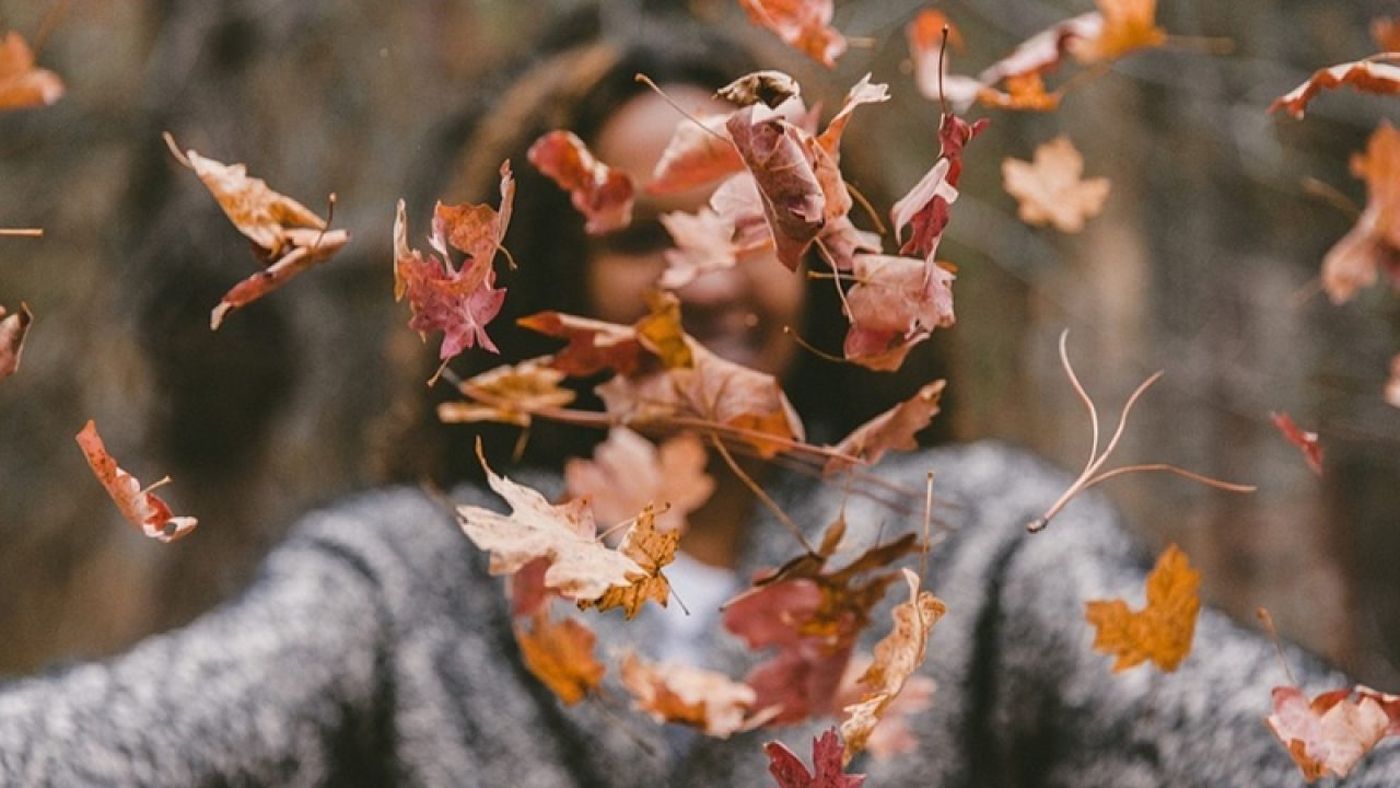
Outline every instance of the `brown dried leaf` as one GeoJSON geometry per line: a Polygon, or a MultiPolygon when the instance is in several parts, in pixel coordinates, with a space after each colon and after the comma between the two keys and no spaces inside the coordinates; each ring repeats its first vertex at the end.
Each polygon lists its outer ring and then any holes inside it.
{"type": "Polygon", "coordinates": [[[33,316],[26,303],[21,303],[20,310],[7,316],[4,307],[0,305],[0,381],[18,371],[26,336],[33,321],[33,316]]]}
{"type": "Polygon", "coordinates": [[[1019,216],[1023,222],[1034,225],[1050,224],[1062,232],[1073,233],[1082,230],[1086,219],[1098,215],[1105,203],[1111,186],[1107,178],[1082,179],[1083,158],[1067,137],[1061,136],[1036,148],[1032,163],[1009,158],[1003,161],[1002,171],[1006,190],[1019,201],[1019,216]]]}
{"type": "Polygon", "coordinates": [[[566,705],[574,705],[599,686],[605,673],[605,668],[594,656],[596,634],[581,622],[573,618],[566,618],[557,622],[551,621],[546,613],[540,613],[533,618],[530,631],[516,623],[514,631],[525,666],[566,705]]]}
{"type": "Polygon", "coordinates": [[[671,139],[656,164],[645,190],[654,195],[665,195],[697,188],[743,170],[743,162],[728,136],[726,125],[729,113],[699,117],[699,124],[689,119],[681,119],[671,139]]]}
{"type": "Polygon", "coordinates": [[[594,235],[599,235],[623,228],[631,223],[635,190],[629,175],[597,160],[574,133],[563,130],[556,130],[547,133],[534,142],[527,153],[530,163],[570,193],[572,205],[586,218],[585,232],[594,235]]]}
{"type": "MultiPolygon", "coordinates": [[[[495,275],[489,259],[483,265],[478,261],[469,261],[460,269],[455,268],[447,256],[427,255],[409,247],[405,204],[402,199],[398,201],[394,229],[395,263],[395,299],[400,300],[407,295],[413,313],[409,325],[425,340],[430,331],[442,331],[443,337],[438,357],[445,362],[477,344],[491,352],[499,352],[485,330],[488,323],[496,317],[502,307],[506,290],[493,288],[495,275]]],[[[431,239],[434,246],[444,246],[442,236],[431,239]]]]}
{"type": "MultiPolygon", "coordinates": [[[[860,459],[872,465],[878,462],[888,450],[911,451],[918,447],[915,435],[927,426],[940,409],[939,402],[947,381],[938,380],[924,386],[911,398],[878,415],[854,430],[833,449],[840,454],[860,459]]],[[[844,459],[838,457],[828,460],[824,472],[829,473],[851,466],[844,459]]]]}
{"type": "Polygon", "coordinates": [[[775,70],[760,70],[740,77],[717,91],[715,95],[741,107],[761,102],[774,110],[789,100],[800,96],[801,91],[799,83],[786,73],[775,70]]]}
{"type": "Polygon", "coordinates": [[[1269,107],[1269,113],[1284,108],[1296,119],[1302,119],[1311,100],[1324,90],[1330,90],[1345,86],[1349,86],[1358,91],[1382,95],[1400,94],[1400,66],[1369,60],[1345,63],[1318,70],[1295,89],[1275,100],[1269,107]]]}
{"type": "Polygon", "coordinates": [[[620,676],[623,686],[632,694],[636,708],[646,712],[658,722],[669,722],[695,727],[709,736],[727,739],[732,733],[750,728],[747,715],[755,699],[754,691],[745,684],[735,682],[723,674],[676,663],[649,663],[628,652],[621,661],[620,676]]]}
{"type": "Polygon", "coordinates": [[[733,241],[735,226],[731,218],[720,215],[710,208],[703,208],[697,213],[677,211],[662,214],[659,218],[675,243],[675,248],[665,251],[667,267],[659,282],[660,287],[670,290],[680,289],[703,274],[733,267],[737,261],[737,251],[733,241]]]}
{"type": "Polygon", "coordinates": [[[1369,139],[1366,151],[1351,158],[1351,170],[1354,175],[1365,180],[1367,187],[1367,205],[1353,228],[1330,249],[1322,262],[1322,285],[1334,305],[1349,301],[1357,290],[1374,284],[1381,272],[1387,273],[1394,288],[1400,291],[1400,133],[1388,121],[1382,123],[1369,139]]]}
{"type": "Polygon", "coordinates": [[[946,611],[944,603],[928,591],[921,591],[918,575],[905,568],[902,572],[910,591],[909,601],[896,605],[892,612],[894,627],[874,648],[874,661],[859,681],[870,689],[863,700],[844,709],[846,715],[839,728],[845,742],[843,761],[847,762],[863,749],[880,720],[901,693],[910,677],[925,660],[927,640],[934,626],[946,611]]]}
{"type": "Polygon", "coordinates": [[[1146,581],[1146,608],[1133,613],[1122,599],[1086,602],[1086,620],[1097,629],[1093,646],[1096,650],[1115,656],[1114,672],[1120,672],[1150,660],[1165,672],[1173,672],[1190,651],[1200,604],[1198,594],[1200,574],[1190,566],[1185,554],[1172,544],[1163,552],[1146,581]]]}
{"type": "Polygon", "coordinates": [[[174,516],[167,503],[150,491],[170,481],[167,477],[144,489],[137,479],[120,467],[107,451],[93,421],[89,420],[76,438],[93,472],[118,507],[124,518],[146,536],[165,543],[176,541],[191,532],[197,525],[197,518],[185,516],[174,516]]]}
{"type": "Polygon", "coordinates": [[[0,41],[0,111],[55,104],[64,94],[65,87],[61,79],[52,71],[35,67],[33,52],[22,36],[11,30],[0,41]]]}
{"type": "Polygon", "coordinates": [[[653,507],[649,504],[637,515],[617,551],[633,560],[644,571],[641,575],[629,577],[627,583],[610,587],[598,599],[580,599],[577,604],[581,610],[596,606],[600,612],[622,606],[626,620],[633,619],[648,599],[666,608],[670,593],[669,581],[660,573],[662,568],[673,561],[681,535],[679,529],[661,532],[656,529],[653,507]]]}
{"type": "Polygon", "coordinates": [[[438,418],[445,423],[467,423],[489,421],[514,424],[523,427],[529,426],[532,412],[540,409],[565,407],[575,399],[575,392],[558,386],[566,376],[564,372],[553,367],[551,357],[546,356],[527,360],[515,365],[504,365],[489,370],[463,382],[458,389],[471,401],[440,403],[437,410],[438,418]]]}
{"type": "Polygon", "coordinates": [[[1069,52],[1081,63],[1089,64],[1110,62],[1138,49],[1159,48],[1167,42],[1167,32],[1155,24],[1156,0],[1095,0],[1099,9],[1100,27],[1095,35],[1076,38],[1068,43],[1069,52]]]}
{"type": "Polygon", "coordinates": [[[544,586],[557,590],[561,595],[574,600],[596,600],[615,585],[628,585],[633,578],[647,573],[633,560],[596,540],[596,525],[585,502],[574,502],[558,506],[552,505],[539,493],[495,474],[487,465],[478,440],[477,453],[492,489],[510,504],[513,513],[507,516],[476,506],[458,506],[459,523],[469,538],[480,548],[490,553],[489,571],[494,575],[513,574],[535,559],[548,558],[551,563],[544,577],[544,586]]]}
{"type": "Polygon", "coordinates": [[[830,26],[834,12],[834,0],[739,0],[740,5],[747,13],[752,22],[773,32],[788,45],[830,68],[835,66],[835,60],[847,49],[847,42],[841,34],[830,26]]]}
{"type": "Polygon", "coordinates": [[[1273,713],[1266,718],[1267,725],[1283,744],[1308,782],[1324,777],[1344,778],[1351,770],[1387,733],[1393,723],[1384,705],[1385,696],[1361,686],[1357,686],[1358,698],[1351,701],[1352,690],[1342,689],[1323,693],[1310,701],[1299,688],[1282,685],[1272,690],[1273,713]]]}
{"type": "Polygon", "coordinates": [[[570,459],[565,462],[564,474],[569,496],[587,497],[596,518],[604,522],[620,522],[653,503],[665,510],[656,515],[658,526],[662,531],[683,531],[686,515],[700,507],[713,493],[715,482],[705,471],[707,456],[703,443],[693,433],[683,433],[667,440],[658,447],[642,436],[624,427],[615,427],[609,433],[608,439],[595,448],[592,460],[570,459]]]}
{"type": "Polygon", "coordinates": [[[551,311],[545,311],[521,318],[517,321],[519,325],[546,335],[568,340],[568,345],[556,353],[552,362],[554,367],[570,376],[585,377],[606,370],[612,370],[622,375],[631,375],[637,371],[641,360],[642,347],[632,327],[551,311]]]}
{"type": "Polygon", "coordinates": [[[874,370],[889,371],[898,369],[911,348],[926,339],[935,328],[952,326],[955,321],[951,284],[955,276],[943,267],[912,258],[881,255],[859,255],[855,258],[854,275],[858,283],[847,294],[848,316],[851,322],[844,344],[844,355],[847,360],[874,370]]]}
{"type": "Polygon", "coordinates": [[[779,260],[791,270],[797,270],[807,250],[826,222],[826,195],[814,169],[806,142],[810,137],[800,129],[761,105],[753,105],[734,113],[727,122],[727,129],[758,189],[764,213],[775,242],[779,260]]]}
{"type": "Polygon", "coordinates": [[[677,296],[668,292],[651,292],[646,297],[649,314],[638,320],[634,326],[638,340],[643,347],[654,355],[665,369],[688,368],[694,366],[694,357],[681,324],[680,300],[677,296]]]}

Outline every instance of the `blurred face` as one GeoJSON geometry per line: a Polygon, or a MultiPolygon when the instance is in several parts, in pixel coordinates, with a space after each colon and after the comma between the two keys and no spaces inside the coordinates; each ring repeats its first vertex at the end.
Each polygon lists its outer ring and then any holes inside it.
{"type": "MultiPolygon", "coordinates": [[[[645,192],[653,168],[682,117],[660,97],[649,91],[630,99],[604,124],[591,148],[600,160],[627,173],[639,187],[632,226],[594,240],[590,250],[587,277],[588,296],[595,317],[614,322],[631,322],[646,312],[644,294],[654,286],[666,266],[664,253],[673,243],[657,217],[668,211],[696,211],[708,202],[709,188],[655,198],[645,192]]],[[[705,346],[726,359],[782,377],[795,358],[796,344],[782,332],[785,325],[799,330],[806,287],[802,275],[788,271],[769,251],[745,256],[731,269],[704,274],[676,293],[682,301],[684,328],[705,346]]],[[[666,93],[693,114],[723,112],[725,105],[713,101],[709,92],[693,86],[666,85],[666,93]]]]}

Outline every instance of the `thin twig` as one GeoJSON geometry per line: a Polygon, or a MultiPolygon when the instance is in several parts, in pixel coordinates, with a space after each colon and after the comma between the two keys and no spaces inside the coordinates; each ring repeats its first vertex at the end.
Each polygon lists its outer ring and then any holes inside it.
{"type": "Polygon", "coordinates": [[[1361,208],[1349,197],[1336,187],[1315,177],[1308,176],[1301,179],[1301,183],[1304,193],[1322,200],[1335,208],[1352,219],[1356,219],[1361,213],[1361,208]]]}
{"type": "Polygon", "coordinates": [[[740,466],[717,436],[713,432],[710,436],[712,443],[731,470],[774,515],[782,525],[790,531],[808,554],[816,555],[817,551],[797,525],[740,466]]]}
{"type": "Polygon", "coordinates": [[[1237,493],[1251,493],[1257,490],[1257,485],[1233,483],[1212,478],[1167,463],[1149,463],[1120,467],[1101,474],[1084,484],[1081,490],[1085,490],[1098,484],[1120,475],[1139,472],[1168,472],[1214,488],[1237,493]]]}
{"type": "Polygon", "coordinates": [[[634,77],[635,81],[645,84],[655,92],[673,108],[687,119],[694,123],[707,133],[729,145],[733,145],[732,140],[714,131],[668,96],[653,80],[643,73],[637,73],[634,77]]]}
{"type": "Polygon", "coordinates": [[[1268,610],[1260,606],[1256,611],[1256,616],[1260,619],[1271,638],[1278,657],[1290,684],[1297,686],[1297,681],[1289,665],[1273,620],[1268,610]]]}
{"type": "Polygon", "coordinates": [[[846,180],[845,184],[849,193],[854,197],[857,203],[861,205],[875,226],[875,231],[880,235],[885,235],[887,231],[875,208],[865,195],[853,184],[846,180]]]}
{"type": "Polygon", "coordinates": [[[920,555],[919,570],[919,576],[922,584],[926,584],[927,580],[926,572],[928,556],[931,549],[931,517],[933,502],[933,489],[934,471],[927,471],[925,502],[923,525],[923,550],[920,555]]]}
{"type": "Polygon", "coordinates": [[[852,363],[848,359],[828,353],[817,348],[805,340],[790,326],[783,326],[783,333],[793,339],[795,343],[805,350],[822,359],[833,363],[844,364],[852,363]]]}
{"type": "Polygon", "coordinates": [[[40,238],[45,234],[43,228],[0,228],[0,237],[40,238]]]}

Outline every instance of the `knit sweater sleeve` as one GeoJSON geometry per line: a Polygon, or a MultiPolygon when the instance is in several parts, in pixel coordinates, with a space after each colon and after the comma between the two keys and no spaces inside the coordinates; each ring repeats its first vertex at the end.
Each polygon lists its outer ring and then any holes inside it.
{"type": "Polygon", "coordinates": [[[243,595],[179,631],[148,639],[122,656],[0,686],[0,785],[386,784],[505,784],[512,759],[541,764],[535,779],[543,785],[567,783],[568,777],[546,765],[562,761],[545,739],[522,732],[548,728],[539,703],[523,686],[508,627],[501,625],[501,596],[483,570],[478,556],[443,509],[415,490],[369,494],[308,518],[266,560],[257,579],[243,595]]]}
{"type": "MultiPolygon", "coordinates": [[[[1144,579],[1149,563],[1106,501],[1093,494],[1073,503],[1042,532],[1030,535],[1024,528],[1069,482],[1068,477],[1025,454],[983,444],[945,458],[946,473],[968,472],[961,485],[955,483],[957,534],[950,563],[942,569],[952,592],[971,609],[961,622],[967,646],[957,657],[966,667],[947,702],[960,710],[958,742],[968,770],[963,776],[978,784],[1110,786],[1155,785],[1281,785],[1301,783],[1298,770],[1263,721],[1270,708],[1270,689],[1288,681],[1270,640],[1208,607],[1201,611],[1190,656],[1171,674],[1146,664],[1114,675],[1113,658],[1092,650],[1093,631],[1084,618],[1085,601],[1121,597],[1136,609],[1143,605],[1144,579]]],[[[1385,741],[1356,766],[1347,785],[1400,785],[1400,744],[1385,741]]],[[[1288,649],[1288,661],[1300,685],[1308,694],[1349,686],[1348,678],[1298,649],[1288,649]]],[[[935,630],[930,649],[940,648],[940,632],[935,630]]]]}

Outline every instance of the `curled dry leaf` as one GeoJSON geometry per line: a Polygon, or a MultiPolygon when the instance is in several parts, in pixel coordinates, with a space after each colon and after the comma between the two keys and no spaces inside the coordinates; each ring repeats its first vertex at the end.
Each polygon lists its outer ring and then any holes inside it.
{"type": "Polygon", "coordinates": [[[1352,229],[1329,250],[1322,264],[1322,285],[1334,305],[1351,300],[1357,290],[1374,284],[1381,273],[1387,274],[1394,289],[1400,290],[1400,132],[1384,121],[1369,138],[1366,152],[1352,156],[1350,164],[1353,175],[1364,180],[1367,187],[1367,206],[1352,229]]]}
{"type": "Polygon", "coordinates": [[[952,326],[955,321],[951,285],[955,275],[939,265],[912,258],[864,254],[855,257],[854,276],[858,283],[847,295],[848,316],[851,322],[844,344],[844,355],[847,360],[873,370],[891,371],[899,368],[911,348],[928,337],[935,328],[952,326]]]}
{"type": "Polygon", "coordinates": [[[717,96],[738,106],[742,107],[757,103],[762,103],[775,110],[791,99],[799,97],[801,92],[799,83],[788,74],[775,70],[761,70],[741,76],[716,92],[717,96]]]}
{"type": "Polygon", "coordinates": [[[606,669],[594,656],[596,634],[584,624],[571,617],[556,622],[550,619],[545,611],[532,617],[529,630],[517,622],[514,631],[524,664],[531,673],[544,684],[566,705],[572,705],[580,701],[600,685],[606,669]]]}
{"type": "Polygon", "coordinates": [[[527,360],[515,365],[502,365],[464,381],[458,388],[469,401],[440,403],[437,410],[438,418],[445,423],[468,423],[486,421],[514,424],[521,427],[529,427],[532,413],[541,409],[565,407],[575,399],[575,392],[558,386],[566,376],[564,372],[553,367],[551,357],[546,356],[527,360]]]}
{"type": "Polygon", "coordinates": [[[48,105],[55,103],[64,95],[65,87],[61,79],[51,71],[36,67],[33,52],[23,37],[15,31],[9,31],[0,41],[0,111],[48,105]]]}
{"type": "Polygon", "coordinates": [[[653,508],[649,503],[637,516],[618,548],[618,552],[634,561],[642,570],[642,575],[629,575],[627,583],[613,586],[596,599],[578,599],[578,605],[581,610],[596,606],[600,612],[621,607],[627,620],[633,619],[648,599],[666,608],[670,593],[669,581],[660,573],[662,568],[673,561],[680,540],[680,530],[657,531],[653,508]]]}
{"type": "Polygon", "coordinates": [[[723,674],[676,663],[650,663],[629,652],[623,657],[620,667],[620,678],[623,685],[632,695],[637,708],[647,713],[658,722],[670,722],[697,728],[709,736],[727,738],[733,733],[751,728],[748,713],[755,699],[754,691],[745,684],[735,682],[723,674]]]}
{"type": "Polygon", "coordinates": [[[937,622],[947,610],[944,603],[928,591],[921,591],[918,575],[904,568],[903,575],[910,592],[909,601],[896,605],[892,612],[893,630],[874,647],[874,661],[859,681],[869,690],[860,702],[845,707],[845,717],[839,727],[845,743],[843,762],[848,762],[863,749],[882,717],[900,695],[909,679],[925,660],[927,640],[937,622]]]}
{"type": "Polygon", "coordinates": [[[859,788],[864,784],[865,776],[845,774],[842,759],[843,745],[835,727],[816,737],[813,744],[813,770],[808,770],[804,763],[788,748],[780,742],[772,741],[765,744],[764,749],[769,758],[769,770],[780,788],[859,788]]]}
{"type": "Polygon", "coordinates": [[[1311,700],[1297,687],[1281,686],[1272,690],[1273,713],[1266,718],[1267,725],[1283,744],[1308,782],[1324,777],[1344,778],[1366,754],[1385,736],[1400,734],[1400,697],[1380,693],[1363,686],[1355,687],[1356,700],[1352,700],[1353,690],[1343,689],[1323,693],[1311,700]]]}
{"type": "Polygon", "coordinates": [[[1019,203],[1019,216],[1023,222],[1034,225],[1050,224],[1062,232],[1073,233],[1082,230],[1086,219],[1094,217],[1102,210],[1111,187],[1107,178],[1082,179],[1083,158],[1067,137],[1062,136],[1037,147],[1031,163],[1011,158],[1004,159],[1002,167],[1005,188],[1019,203]]]}
{"type": "Polygon", "coordinates": [[[892,207],[890,217],[896,238],[902,238],[905,226],[912,226],[910,238],[902,243],[899,254],[919,256],[930,262],[934,259],[941,236],[949,221],[951,206],[958,196],[957,188],[963,165],[962,159],[965,146],[987,127],[989,121],[982,119],[970,124],[953,114],[945,114],[941,122],[939,131],[940,155],[931,168],[911,190],[892,207]]]}
{"type": "MultiPolygon", "coordinates": [[[[834,447],[835,451],[844,456],[857,458],[872,465],[878,462],[888,450],[911,451],[918,447],[915,435],[930,424],[933,417],[940,412],[939,402],[947,381],[938,380],[922,387],[915,395],[859,426],[834,447]]],[[[849,463],[835,456],[824,466],[827,473],[849,467],[849,463]]]]}
{"type": "Polygon", "coordinates": [[[1316,71],[1308,79],[1293,90],[1277,99],[1268,107],[1271,113],[1281,108],[1297,119],[1303,118],[1309,103],[1324,90],[1331,90],[1346,86],[1362,92],[1384,95],[1400,94],[1400,66],[1374,60],[1362,60],[1337,65],[1316,71]]]}
{"type": "Polygon", "coordinates": [[[1323,451],[1318,439],[1318,433],[1301,430],[1288,413],[1282,412],[1271,412],[1270,416],[1275,426],[1283,436],[1301,452],[1309,467],[1314,473],[1321,476],[1323,468],[1322,462],[1323,456],[1323,451]]]}
{"type": "MultiPolygon", "coordinates": [[[[937,686],[933,679],[922,675],[911,675],[906,679],[903,689],[884,711],[865,742],[865,751],[877,758],[882,759],[916,751],[919,743],[909,726],[907,719],[930,708],[937,686]]],[[[843,708],[860,702],[865,694],[860,685],[860,680],[873,663],[873,658],[867,654],[858,654],[852,658],[842,678],[835,704],[843,708]]]]}
{"type": "Polygon", "coordinates": [[[617,522],[632,516],[650,503],[664,509],[656,515],[658,529],[665,532],[684,530],[686,515],[700,507],[713,493],[716,481],[704,472],[708,456],[702,441],[692,433],[683,433],[667,440],[658,446],[624,426],[611,429],[608,439],[595,448],[592,460],[570,459],[565,463],[564,474],[569,496],[588,498],[596,518],[604,522],[617,522]]]}
{"type": "Polygon", "coordinates": [[[826,222],[826,197],[804,142],[809,137],[798,128],[762,105],[753,105],[734,113],[727,122],[727,129],[758,189],[764,213],[772,233],[779,260],[791,270],[797,270],[805,253],[826,222]]]}
{"type": "Polygon", "coordinates": [[[532,164],[570,194],[572,204],[586,219],[585,229],[588,234],[598,235],[623,228],[631,223],[635,188],[630,177],[622,171],[613,169],[595,158],[581,139],[570,131],[556,130],[544,134],[532,144],[527,155],[532,164]]]}
{"type": "Polygon", "coordinates": [[[528,329],[554,337],[567,340],[568,344],[554,355],[552,364],[557,369],[575,377],[586,377],[605,370],[611,370],[623,375],[635,374],[642,360],[642,347],[632,327],[551,311],[546,311],[520,318],[518,324],[528,329]]]}
{"type": "Polygon", "coordinates": [[[300,273],[330,258],[349,242],[348,231],[327,229],[326,221],[297,201],[270,189],[262,179],[249,177],[243,164],[226,165],[202,156],[192,149],[180,150],[172,135],[165,133],[164,139],[177,161],[193,171],[210,192],[234,226],[253,242],[265,267],[232,287],[211,312],[211,329],[217,330],[229,311],[245,306],[278,288],[300,273]]]}
{"type": "Polygon", "coordinates": [[[174,516],[167,503],[150,491],[170,481],[167,477],[144,489],[137,479],[120,467],[107,451],[93,421],[89,420],[76,438],[93,472],[116,504],[123,517],[146,536],[167,543],[180,539],[197,527],[197,518],[185,516],[174,516]]]}
{"type": "Polygon", "coordinates": [[[869,613],[898,575],[893,572],[877,572],[917,549],[916,534],[909,533],[890,543],[870,548],[838,571],[825,571],[825,564],[835,551],[844,532],[844,520],[837,520],[828,530],[818,553],[804,554],[757,580],[754,587],[725,604],[724,627],[754,649],[776,648],[776,654],[752,670],[745,681],[757,692],[756,709],[778,708],[773,723],[786,724],[835,711],[837,692],[857,638],[869,622],[869,613]]]}
{"type": "Polygon", "coordinates": [[[740,6],[746,11],[751,22],[770,30],[788,45],[828,67],[834,67],[835,61],[847,48],[846,39],[831,26],[834,9],[834,0],[739,0],[740,6]]]}
{"type": "Polygon", "coordinates": [[[1146,607],[1140,611],[1130,611],[1126,602],[1120,599],[1086,602],[1086,620],[1097,629],[1093,646],[1096,650],[1115,656],[1114,672],[1120,672],[1150,660],[1165,672],[1174,671],[1190,651],[1200,605],[1198,594],[1200,574],[1190,566],[1185,554],[1173,544],[1163,552],[1146,581],[1146,607]]]}
{"type": "Polygon", "coordinates": [[[1064,95],[1062,90],[1047,91],[1043,76],[1038,71],[1025,74],[1011,75],[1005,79],[1006,90],[1003,92],[991,87],[981,87],[976,94],[977,102],[984,106],[1017,111],[1050,112],[1057,110],[1064,95]]]}
{"type": "Polygon", "coordinates": [[[0,381],[18,371],[26,336],[33,321],[33,315],[26,304],[21,303],[19,311],[7,316],[5,308],[0,305],[0,381]]]}
{"type": "Polygon", "coordinates": [[[729,140],[726,125],[729,113],[708,115],[698,118],[698,123],[687,118],[681,120],[654,168],[646,189],[650,194],[661,195],[681,192],[708,184],[743,170],[743,163],[738,152],[729,140]]]}
{"type": "Polygon", "coordinates": [[[586,504],[578,501],[562,505],[551,505],[539,492],[497,475],[487,465],[478,440],[477,453],[491,488],[511,506],[512,514],[506,516],[481,507],[465,506],[458,507],[458,520],[464,531],[477,547],[490,553],[489,571],[494,575],[514,574],[534,560],[544,558],[551,562],[543,578],[544,585],[575,601],[596,600],[614,586],[628,586],[633,578],[647,576],[647,572],[632,559],[598,541],[595,522],[586,504]]]}

